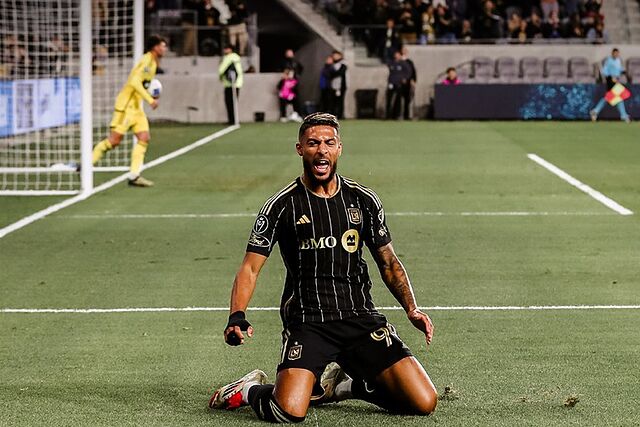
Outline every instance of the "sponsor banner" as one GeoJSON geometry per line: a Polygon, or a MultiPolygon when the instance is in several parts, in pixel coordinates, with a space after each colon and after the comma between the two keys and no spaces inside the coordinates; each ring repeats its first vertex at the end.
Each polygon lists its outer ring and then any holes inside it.
{"type": "MultiPolygon", "coordinates": [[[[436,84],[434,95],[434,115],[436,119],[481,119],[546,120],[590,120],[589,112],[606,93],[606,84],[463,84],[452,86],[436,84]]],[[[627,85],[631,94],[630,98],[624,101],[626,109],[632,118],[640,116],[640,85],[627,85]]],[[[607,106],[602,111],[598,119],[620,119],[617,109],[607,106]]]]}
{"type": "Polygon", "coordinates": [[[12,131],[12,113],[13,97],[12,82],[4,81],[0,81],[0,136],[10,135],[12,131]]]}
{"type": "Polygon", "coordinates": [[[79,78],[52,78],[48,79],[37,79],[6,81],[0,82],[0,137],[15,135],[79,122],[81,115],[81,98],[79,78]]]}

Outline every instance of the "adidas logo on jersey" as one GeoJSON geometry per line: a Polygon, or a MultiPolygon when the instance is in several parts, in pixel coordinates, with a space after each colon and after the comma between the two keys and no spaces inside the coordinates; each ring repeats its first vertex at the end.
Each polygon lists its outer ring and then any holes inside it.
{"type": "Polygon", "coordinates": [[[299,225],[304,224],[309,224],[311,223],[311,219],[310,221],[306,214],[303,214],[296,223],[297,224],[299,225]]]}

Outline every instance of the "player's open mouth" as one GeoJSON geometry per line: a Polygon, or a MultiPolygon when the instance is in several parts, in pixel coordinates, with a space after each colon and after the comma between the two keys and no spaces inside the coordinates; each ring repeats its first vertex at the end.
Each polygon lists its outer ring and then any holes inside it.
{"type": "Polygon", "coordinates": [[[320,175],[323,175],[329,172],[330,168],[330,163],[328,160],[324,159],[318,159],[313,162],[313,167],[316,173],[320,175]]]}

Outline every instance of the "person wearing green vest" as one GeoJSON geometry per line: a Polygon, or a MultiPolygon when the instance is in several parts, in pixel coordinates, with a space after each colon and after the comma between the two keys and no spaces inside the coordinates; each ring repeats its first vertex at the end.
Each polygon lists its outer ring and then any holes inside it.
{"type": "Polygon", "coordinates": [[[223,49],[223,56],[218,69],[219,78],[224,87],[225,101],[228,119],[228,124],[232,125],[236,123],[236,115],[239,92],[243,84],[243,74],[241,60],[240,56],[232,51],[232,47],[227,45],[223,49]],[[235,100],[234,97],[233,88],[235,88],[235,100]]]}

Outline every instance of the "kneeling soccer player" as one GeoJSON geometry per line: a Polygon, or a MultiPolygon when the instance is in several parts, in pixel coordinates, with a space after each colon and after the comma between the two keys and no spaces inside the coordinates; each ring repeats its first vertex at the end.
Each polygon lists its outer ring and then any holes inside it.
{"type": "Polygon", "coordinates": [[[362,253],[364,243],[369,247],[385,284],[405,310],[411,323],[426,335],[427,344],[432,340],[433,326],[429,316],[418,309],[407,273],[394,251],[380,200],[374,192],[352,180],[336,174],[337,163],[342,151],[338,120],[332,114],[315,113],[306,117],[300,127],[296,151],[302,157],[303,171],[301,176],[267,200],[258,215],[250,235],[246,254],[234,281],[231,298],[229,322],[224,332],[225,341],[230,345],[243,344],[246,334],[251,337],[254,331],[245,316],[259,273],[277,241],[287,272],[280,310],[284,328],[282,352],[275,384],[266,384],[266,375],[258,369],[216,391],[209,401],[209,408],[231,409],[250,404],[260,419],[272,422],[301,422],[305,417],[318,382],[324,389],[318,403],[354,398],[371,402],[393,413],[427,415],[436,410],[437,392],[427,373],[397,335],[394,328],[374,307],[370,293],[372,285],[362,253]]]}

